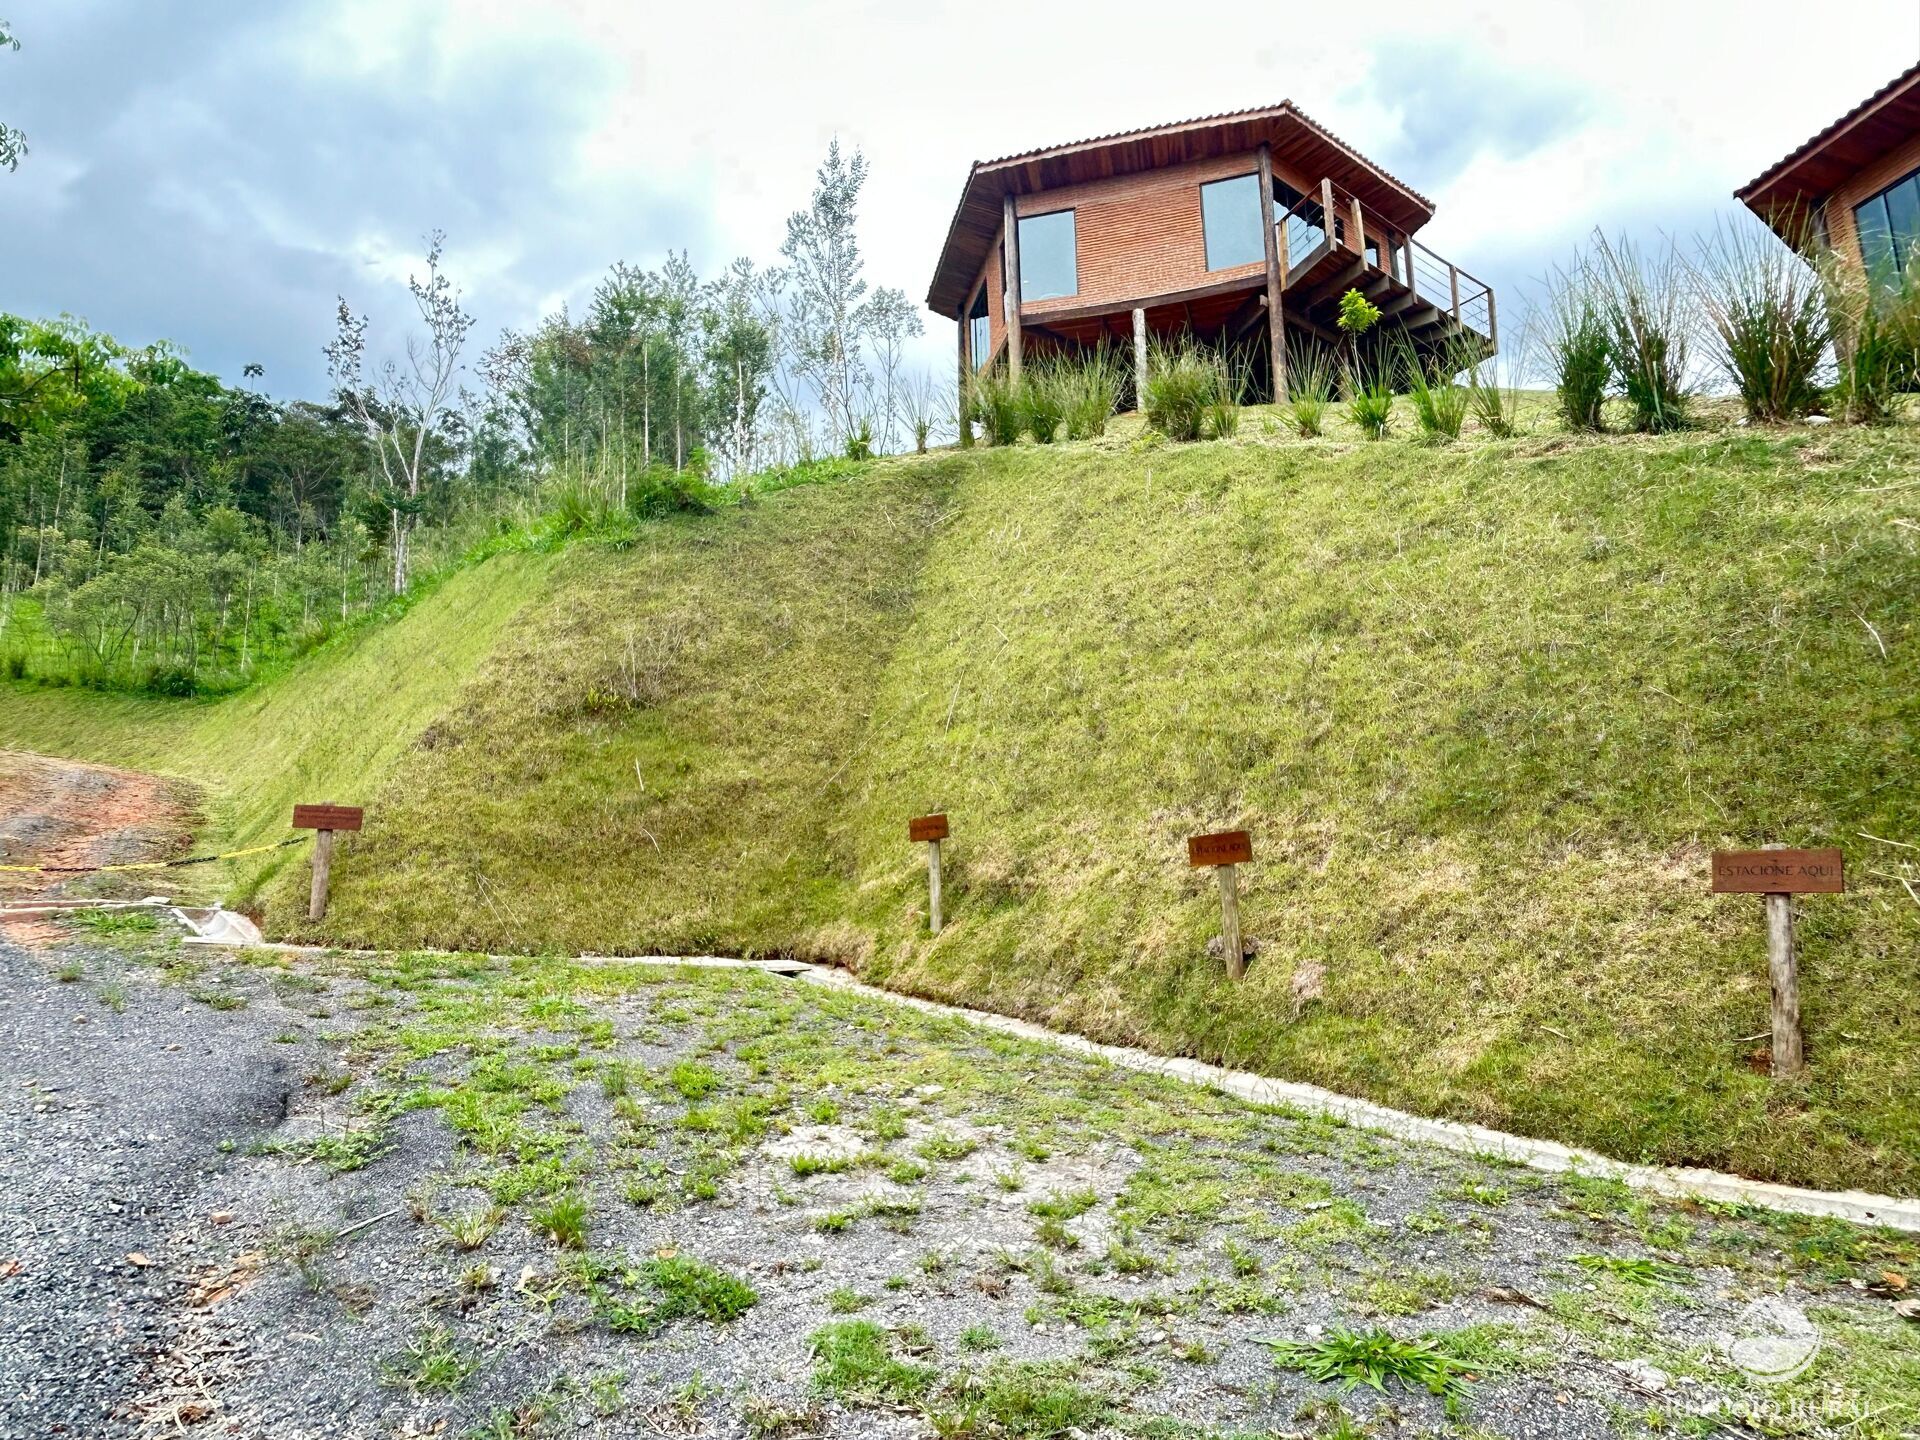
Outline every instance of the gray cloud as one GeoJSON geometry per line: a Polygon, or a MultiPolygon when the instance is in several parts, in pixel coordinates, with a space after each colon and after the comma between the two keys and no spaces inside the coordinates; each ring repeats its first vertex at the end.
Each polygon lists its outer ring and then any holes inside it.
{"type": "Polygon", "coordinates": [[[1375,46],[1368,74],[1358,94],[1399,116],[1399,132],[1391,143],[1380,145],[1382,162],[1430,194],[1463,171],[1476,156],[1490,154],[1506,160],[1519,159],[1579,129],[1589,116],[1590,98],[1583,85],[1507,66],[1477,48],[1396,36],[1375,46]]]}
{"type": "Polygon", "coordinates": [[[314,3],[239,8],[134,6],[43,1],[13,15],[26,49],[7,58],[7,120],[27,130],[34,149],[18,175],[0,177],[8,218],[0,243],[0,307],[39,316],[71,311],[131,344],[166,337],[186,347],[195,363],[234,380],[246,362],[262,362],[274,394],[319,395],[335,294],[390,324],[405,319],[408,298],[391,275],[367,272],[358,258],[367,242],[413,253],[428,229],[447,229],[452,269],[485,333],[533,318],[548,295],[578,291],[616,257],[650,261],[667,247],[689,247],[704,265],[721,264],[702,195],[654,191],[631,179],[580,181],[574,153],[622,76],[581,44],[552,40],[481,52],[452,69],[417,34],[393,63],[371,72],[287,54],[287,36],[310,32],[314,3]],[[461,252],[488,256],[486,276],[460,275],[461,252]]]}

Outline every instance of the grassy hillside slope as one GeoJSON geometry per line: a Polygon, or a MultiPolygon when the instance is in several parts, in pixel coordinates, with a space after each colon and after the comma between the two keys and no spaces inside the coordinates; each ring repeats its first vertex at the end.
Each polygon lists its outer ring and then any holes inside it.
{"type": "Polygon", "coordinates": [[[879,940],[866,969],[883,981],[1359,1092],[1397,1104],[1589,1143],[1630,1157],[1733,1165],[1755,1174],[1920,1186],[1920,1062],[1905,1032],[1920,973],[1920,907],[1892,878],[1920,853],[1862,840],[1859,832],[1920,842],[1920,569],[1914,438],[1848,434],[1420,446],[1224,446],[994,456],[931,557],[915,616],[876,703],[859,820],[864,912],[879,940]],[[1805,998],[1815,1078],[1804,1091],[1774,1087],[1748,1065],[1769,1018],[1759,900],[1706,894],[1708,850],[1775,840],[1845,846],[1856,893],[1803,903],[1805,998]],[[1264,948],[1237,988],[1202,953],[1219,920],[1211,876],[1186,869],[1184,836],[1233,825],[1254,831],[1257,863],[1243,869],[1243,926],[1264,948]],[[928,944],[916,925],[924,883],[901,818],[926,807],[950,811],[948,931],[928,944]]]}
{"type": "MultiPolygon", "coordinates": [[[[320,936],[381,945],[396,937],[499,950],[758,951],[819,948],[815,936],[843,923],[854,867],[842,820],[880,670],[910,620],[917,573],[952,489],[938,464],[903,462],[860,482],[782,492],[721,515],[658,523],[627,549],[576,549],[563,581],[533,605],[375,799],[381,820],[337,874],[337,903],[320,936]]],[[[308,933],[292,891],[270,893],[270,917],[293,933],[308,933]]]]}
{"type": "MultiPolygon", "coordinates": [[[[0,748],[17,747],[185,777],[200,786],[209,806],[206,843],[241,849],[284,837],[293,803],[310,799],[363,804],[432,719],[449,704],[520,608],[542,587],[559,557],[514,552],[454,573],[391,623],[352,630],[288,672],[233,697],[209,701],[165,701],[21,684],[0,685],[0,748]]],[[[304,850],[283,850],[238,862],[224,876],[229,903],[251,906],[277,878],[288,896],[306,885],[304,850]]],[[[268,918],[286,919],[288,906],[279,905],[268,918]]],[[[180,872],[182,879],[200,880],[205,872],[180,872]]],[[[381,816],[368,822],[378,834],[381,816]]]]}
{"type": "MultiPolygon", "coordinates": [[[[269,927],[341,942],[613,951],[787,951],[850,963],[883,982],[1613,1151],[1817,1183],[1920,1190],[1920,1063],[1909,1034],[1920,973],[1920,852],[1861,836],[1919,844],[1920,444],[1912,431],[1711,432],[1656,439],[1542,437],[1448,447],[1281,440],[1249,421],[1243,441],[1153,448],[1132,439],[888,461],[857,482],[785,492],[720,515],[658,524],[623,549],[574,547],[515,596],[464,575],[437,596],[496,617],[450,636],[445,686],[414,702],[365,764],[329,760],[338,798],[369,801],[369,828],[337,866],[335,909],[317,932],[298,919],[302,866],[257,878],[269,927]],[[1774,839],[1845,847],[1854,892],[1801,907],[1811,1081],[1777,1087],[1751,1068],[1768,1020],[1759,901],[1706,895],[1708,851],[1774,839]],[[1243,871],[1243,924],[1263,950],[1237,987],[1204,952],[1218,919],[1210,876],[1185,868],[1184,836],[1234,824],[1254,830],[1257,862],[1243,871]],[[947,932],[924,936],[924,863],[905,818],[949,811],[947,932]]],[[[202,760],[262,824],[276,764],[249,751],[220,764],[210,734],[252,744],[264,725],[0,687],[0,735],[44,749],[192,773],[202,760]]],[[[362,657],[329,657],[248,701],[336,716],[366,726],[426,604],[362,657]]]]}

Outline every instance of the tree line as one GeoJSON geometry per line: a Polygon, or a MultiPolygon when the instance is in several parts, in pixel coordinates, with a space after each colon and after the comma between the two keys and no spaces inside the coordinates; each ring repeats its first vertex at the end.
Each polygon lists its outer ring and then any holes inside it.
{"type": "Polygon", "coordinates": [[[252,386],[262,372],[250,364],[237,387],[196,369],[166,341],[130,348],[70,317],[44,322],[0,313],[0,666],[12,676],[177,694],[224,691],[408,594],[440,567],[496,535],[533,526],[561,495],[588,491],[605,510],[641,514],[685,504],[756,471],[925,445],[953,408],[944,387],[907,367],[908,342],[921,333],[919,311],[899,289],[868,286],[856,228],[867,162],[832,144],[807,205],[789,216],[779,265],[762,268],[743,258],[704,278],[683,251],[652,269],[616,262],[577,314],[566,307],[479,350],[439,233],[427,237],[424,271],[408,281],[415,314],[405,333],[384,334],[342,297],[325,354],[331,391],[324,400],[276,401],[252,386]]]}

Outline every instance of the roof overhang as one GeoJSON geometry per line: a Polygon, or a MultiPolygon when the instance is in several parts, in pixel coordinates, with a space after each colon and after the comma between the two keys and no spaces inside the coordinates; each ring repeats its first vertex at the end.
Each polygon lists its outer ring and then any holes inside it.
{"type": "Polygon", "coordinates": [[[1255,150],[1261,143],[1271,144],[1276,163],[1309,175],[1333,179],[1389,223],[1411,234],[1433,217],[1434,204],[1368,160],[1287,102],[1269,107],[1220,115],[1086,140],[973,164],[950,227],[926,301],[935,313],[957,319],[999,231],[1004,198],[1255,150]]]}
{"type": "Polygon", "coordinates": [[[1796,240],[1810,210],[1861,169],[1920,132],[1920,63],[1907,70],[1736,192],[1735,196],[1790,242],[1796,240]]]}

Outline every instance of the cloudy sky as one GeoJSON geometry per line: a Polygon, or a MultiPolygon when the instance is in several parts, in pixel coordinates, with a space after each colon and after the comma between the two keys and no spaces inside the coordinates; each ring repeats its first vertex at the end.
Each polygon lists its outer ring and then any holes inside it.
{"type": "MultiPolygon", "coordinates": [[[[805,202],[821,152],[836,133],[873,163],[861,221],[870,278],[922,298],[967,166],[976,158],[1288,97],[1440,204],[1423,240],[1493,282],[1516,315],[1531,281],[1596,225],[1637,235],[1697,233],[1731,210],[1730,191],[1920,56],[1920,0],[1616,0],[1605,6],[1548,0],[1422,7],[1287,4],[1230,11],[1117,1],[1066,7],[1019,0],[661,5],[620,0],[294,0],[166,5],[139,0],[9,0],[6,13],[25,48],[0,56],[0,120],[26,131],[32,151],[15,175],[0,174],[0,311],[75,314],[133,344],[167,336],[228,379],[258,361],[276,395],[318,395],[335,295],[391,325],[428,229],[446,229],[450,268],[486,332],[528,324],[568,299],[578,303],[613,260],[655,265],[670,246],[710,273],[738,254],[775,261],[787,213],[805,202]]],[[[950,321],[923,342],[927,364],[949,363],[950,321]]]]}

